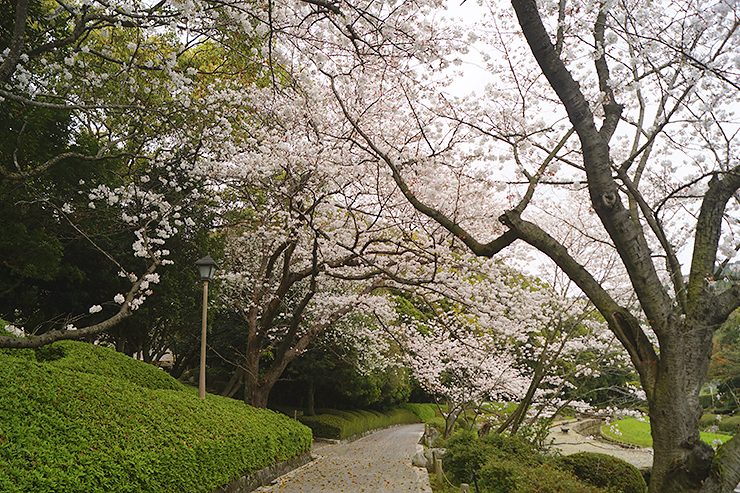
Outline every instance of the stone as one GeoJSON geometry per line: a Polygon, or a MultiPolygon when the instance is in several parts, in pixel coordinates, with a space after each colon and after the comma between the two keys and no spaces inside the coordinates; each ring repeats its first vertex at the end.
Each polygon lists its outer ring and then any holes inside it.
{"type": "Polygon", "coordinates": [[[440,434],[435,428],[427,426],[422,437],[422,443],[426,445],[427,447],[431,447],[433,443],[440,435],[440,434]]]}
{"type": "Polygon", "coordinates": [[[412,464],[416,467],[421,467],[426,468],[429,473],[434,472],[434,458],[441,458],[447,449],[439,448],[430,448],[416,453],[412,458],[412,464]]]}

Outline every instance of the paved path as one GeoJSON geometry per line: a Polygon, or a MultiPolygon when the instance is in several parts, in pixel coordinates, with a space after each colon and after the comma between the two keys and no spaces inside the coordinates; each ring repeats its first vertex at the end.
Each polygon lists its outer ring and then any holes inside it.
{"type": "MultiPolygon", "coordinates": [[[[552,446],[561,450],[564,456],[580,452],[592,452],[605,454],[614,456],[632,464],[639,468],[644,468],[652,466],[653,458],[653,453],[652,448],[642,448],[638,447],[633,449],[623,448],[618,445],[599,440],[591,437],[581,435],[571,429],[568,433],[562,432],[558,423],[550,429],[549,439],[552,439],[552,446]]],[[[571,426],[576,423],[571,423],[571,426]]]]}
{"type": "Polygon", "coordinates": [[[424,424],[415,424],[394,427],[378,431],[351,443],[328,444],[324,443],[315,443],[312,452],[314,459],[310,463],[279,478],[274,485],[260,488],[256,491],[274,493],[304,493],[308,492],[345,493],[431,493],[426,470],[411,466],[411,458],[417,449],[417,444],[424,430],[424,424]]]}

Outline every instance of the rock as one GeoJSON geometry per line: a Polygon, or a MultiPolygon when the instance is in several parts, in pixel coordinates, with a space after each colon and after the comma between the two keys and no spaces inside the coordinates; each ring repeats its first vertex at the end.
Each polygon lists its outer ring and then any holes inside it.
{"type": "Polygon", "coordinates": [[[427,447],[431,447],[433,443],[440,435],[440,434],[435,428],[427,426],[424,433],[422,437],[422,443],[426,445],[427,447]]]}
{"type": "Polygon", "coordinates": [[[412,465],[418,467],[422,467],[426,468],[429,473],[434,472],[434,462],[435,456],[440,459],[444,454],[447,449],[437,448],[432,448],[430,449],[426,449],[423,451],[417,452],[412,458],[412,465]]]}

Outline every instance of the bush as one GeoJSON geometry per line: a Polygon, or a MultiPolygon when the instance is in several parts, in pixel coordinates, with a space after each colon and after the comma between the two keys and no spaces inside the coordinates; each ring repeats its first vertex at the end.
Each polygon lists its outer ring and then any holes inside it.
{"type": "Polygon", "coordinates": [[[717,415],[710,413],[704,413],[700,419],[700,428],[704,429],[708,428],[714,425],[718,425],[719,423],[717,419],[717,415]]]}
{"type": "Polygon", "coordinates": [[[208,492],[237,478],[310,450],[311,434],[309,429],[278,413],[251,408],[237,401],[210,395],[204,400],[157,368],[124,356],[112,350],[79,342],[63,341],[32,352],[0,353],[0,471],[0,492],[135,492],[139,491],[174,492],[208,492]]]}
{"type": "Polygon", "coordinates": [[[473,469],[480,470],[484,464],[491,460],[502,461],[514,461],[520,464],[530,466],[538,466],[546,462],[548,458],[544,456],[529,442],[519,436],[509,437],[493,433],[479,438],[473,433],[462,432],[454,436],[448,441],[447,450],[443,457],[443,466],[446,472],[460,482],[467,482],[473,469]]]}
{"type": "Polygon", "coordinates": [[[385,428],[396,424],[415,423],[419,422],[419,417],[407,409],[396,408],[383,413],[361,410],[347,411],[326,409],[320,410],[316,416],[305,416],[298,418],[302,423],[312,429],[314,436],[332,439],[344,439],[363,434],[374,429],[385,428]]]}
{"type": "Polygon", "coordinates": [[[713,405],[713,396],[710,394],[700,394],[699,399],[699,401],[703,409],[708,409],[712,407],[713,405]]]}
{"type": "MultiPolygon", "coordinates": [[[[443,457],[443,465],[448,477],[457,483],[465,482],[470,483],[473,469],[475,470],[481,493],[603,493],[607,491],[598,486],[581,480],[568,470],[564,470],[557,466],[553,457],[542,453],[538,448],[522,437],[516,436],[512,437],[493,434],[478,438],[474,433],[458,433],[449,440],[447,451],[443,457]]],[[[618,490],[607,490],[614,493],[618,490]]]]}
{"type": "Polygon", "coordinates": [[[642,475],[636,467],[618,458],[603,454],[583,452],[559,458],[556,463],[562,469],[572,472],[575,476],[592,485],[613,491],[618,491],[624,493],[643,493],[647,491],[647,486],[642,475]]]}
{"type": "Polygon", "coordinates": [[[536,467],[525,465],[519,462],[503,460],[491,460],[484,465],[478,474],[480,491],[484,493],[601,493],[603,490],[581,482],[566,472],[543,465],[536,467]]]}
{"type": "Polygon", "coordinates": [[[737,433],[740,428],[740,416],[723,416],[721,421],[717,422],[720,431],[727,433],[733,434],[737,433]]]}

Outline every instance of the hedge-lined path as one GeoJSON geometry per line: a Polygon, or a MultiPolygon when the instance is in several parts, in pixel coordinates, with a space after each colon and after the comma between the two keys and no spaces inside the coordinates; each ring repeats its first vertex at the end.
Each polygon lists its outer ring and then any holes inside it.
{"type": "Polygon", "coordinates": [[[315,443],[312,451],[314,458],[310,463],[279,478],[274,485],[260,488],[256,491],[274,493],[304,493],[308,492],[345,493],[431,493],[426,470],[411,465],[411,457],[415,453],[424,428],[424,424],[414,424],[393,427],[375,432],[351,443],[315,443]]]}

